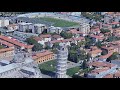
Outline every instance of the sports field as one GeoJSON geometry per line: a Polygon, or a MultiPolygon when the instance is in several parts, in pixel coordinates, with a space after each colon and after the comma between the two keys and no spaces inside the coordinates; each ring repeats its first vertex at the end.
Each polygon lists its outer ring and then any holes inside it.
{"type": "Polygon", "coordinates": [[[38,19],[45,20],[43,21],[54,23],[53,26],[58,27],[70,27],[79,25],[79,23],[67,21],[65,20],[59,19],[48,17],[41,17],[38,19]]]}

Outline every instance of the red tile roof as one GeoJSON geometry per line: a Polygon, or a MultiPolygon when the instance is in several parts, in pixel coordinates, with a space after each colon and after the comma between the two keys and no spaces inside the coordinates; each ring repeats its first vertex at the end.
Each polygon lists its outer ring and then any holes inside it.
{"type": "Polygon", "coordinates": [[[103,68],[101,68],[92,70],[90,73],[97,74],[98,74],[105,71],[109,70],[109,68],[107,67],[103,68]]]}
{"type": "Polygon", "coordinates": [[[34,59],[45,56],[50,54],[54,54],[54,53],[48,50],[45,51],[37,53],[32,56],[34,59]]]}
{"type": "Polygon", "coordinates": [[[96,62],[92,62],[88,64],[89,66],[102,67],[108,67],[110,68],[116,65],[106,62],[102,62],[94,61],[96,62]]]}
{"type": "Polygon", "coordinates": [[[118,71],[113,75],[116,77],[120,77],[120,71],[118,71]]]}
{"type": "Polygon", "coordinates": [[[95,39],[103,40],[105,38],[97,35],[91,35],[92,38],[97,38],[95,39]]]}
{"type": "Polygon", "coordinates": [[[101,56],[98,58],[102,59],[106,59],[110,57],[113,53],[109,53],[106,55],[101,56]]]}
{"type": "Polygon", "coordinates": [[[72,29],[68,31],[68,33],[77,34],[84,34],[81,32],[76,30],[76,29],[72,29]]]}
{"type": "Polygon", "coordinates": [[[0,53],[1,53],[14,50],[13,48],[2,48],[4,49],[0,49],[0,53]]]}
{"type": "Polygon", "coordinates": [[[107,75],[102,78],[114,78],[113,75],[114,74],[107,74],[107,75]]]}
{"type": "Polygon", "coordinates": [[[14,45],[5,41],[1,40],[0,39],[0,43],[5,45],[9,47],[14,47],[14,45]]]}
{"type": "Polygon", "coordinates": [[[111,22],[113,23],[109,23],[113,25],[120,24],[119,22],[111,22]]]}
{"type": "Polygon", "coordinates": [[[0,39],[1,39],[8,42],[20,47],[24,47],[28,49],[33,47],[33,45],[27,45],[15,40],[5,36],[1,35],[0,34],[0,39]]]}
{"type": "Polygon", "coordinates": [[[54,35],[51,37],[56,38],[63,38],[59,35],[54,35]]]}
{"type": "Polygon", "coordinates": [[[52,36],[49,34],[42,35],[44,34],[40,35],[41,38],[50,38],[52,36]]]}
{"type": "Polygon", "coordinates": [[[41,41],[43,39],[40,37],[36,36],[32,38],[37,41],[41,41]]]}

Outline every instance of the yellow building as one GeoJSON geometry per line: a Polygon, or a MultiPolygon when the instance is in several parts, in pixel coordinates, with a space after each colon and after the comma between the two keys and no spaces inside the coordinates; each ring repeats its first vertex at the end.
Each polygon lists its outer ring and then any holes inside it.
{"type": "Polygon", "coordinates": [[[33,60],[34,60],[39,64],[44,62],[49,61],[54,59],[54,53],[50,51],[46,50],[46,51],[38,53],[32,56],[33,60]]]}
{"type": "Polygon", "coordinates": [[[8,57],[12,57],[14,54],[14,48],[2,48],[4,49],[0,49],[0,59],[3,59],[8,57]]]}

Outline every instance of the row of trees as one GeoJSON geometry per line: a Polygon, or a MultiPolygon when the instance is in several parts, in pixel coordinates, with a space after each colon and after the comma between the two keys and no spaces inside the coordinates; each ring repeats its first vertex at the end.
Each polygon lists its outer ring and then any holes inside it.
{"type": "Polygon", "coordinates": [[[100,15],[94,13],[82,12],[81,15],[89,19],[94,19],[96,21],[100,21],[103,17],[104,16],[100,15]]]}
{"type": "Polygon", "coordinates": [[[80,50],[79,46],[74,44],[72,44],[71,47],[68,48],[69,51],[68,60],[72,61],[77,63],[78,62],[81,60],[87,60],[85,59],[89,60],[90,56],[89,54],[85,54],[87,53],[83,50],[80,50]]]}
{"type": "Polygon", "coordinates": [[[38,41],[36,41],[31,37],[29,38],[27,38],[26,41],[29,45],[34,45],[32,49],[34,51],[39,51],[43,49],[43,45],[39,43],[36,42],[38,41]]]}
{"type": "Polygon", "coordinates": [[[70,33],[65,32],[67,31],[63,31],[59,34],[65,39],[73,38],[71,37],[74,36],[70,33]]]}

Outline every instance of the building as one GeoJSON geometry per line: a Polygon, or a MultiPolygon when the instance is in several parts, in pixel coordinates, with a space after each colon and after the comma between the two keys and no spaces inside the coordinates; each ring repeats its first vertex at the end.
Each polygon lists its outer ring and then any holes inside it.
{"type": "Polygon", "coordinates": [[[35,62],[39,64],[45,62],[52,60],[56,59],[55,58],[54,53],[50,51],[46,50],[47,51],[43,51],[32,55],[33,60],[35,60],[35,62]]]}
{"type": "Polygon", "coordinates": [[[71,29],[66,33],[70,33],[74,36],[73,37],[77,38],[81,36],[85,36],[85,34],[80,31],[79,31],[76,29],[71,29]]]}
{"type": "Polygon", "coordinates": [[[105,39],[104,34],[100,33],[97,35],[93,35],[95,34],[90,35],[91,39],[95,42],[102,41],[105,39]]]}
{"type": "Polygon", "coordinates": [[[4,47],[1,49],[0,50],[0,59],[8,58],[13,57],[15,53],[13,52],[15,52],[14,45],[5,41],[1,40],[0,41],[0,45],[4,47]]]}
{"type": "Polygon", "coordinates": [[[73,38],[60,40],[55,40],[47,42],[47,45],[51,47],[56,43],[64,43],[68,46],[71,46],[71,43],[73,43],[77,45],[79,43],[77,42],[85,41],[85,38],[84,37],[80,37],[78,38],[73,38]]]}
{"type": "Polygon", "coordinates": [[[92,58],[95,58],[96,56],[100,56],[102,51],[102,50],[98,48],[96,46],[92,46],[89,48],[91,49],[86,52],[90,54],[92,58]]]}
{"type": "Polygon", "coordinates": [[[86,34],[86,35],[90,33],[90,24],[86,23],[80,23],[79,31],[81,31],[81,32],[86,34]]]}
{"type": "Polygon", "coordinates": [[[52,35],[51,41],[52,40],[63,40],[64,38],[59,35],[52,35]]]}
{"type": "Polygon", "coordinates": [[[48,28],[47,32],[50,33],[55,33],[59,34],[64,30],[60,27],[56,27],[52,26],[48,28]]]}
{"type": "Polygon", "coordinates": [[[94,68],[94,70],[90,71],[87,75],[88,78],[102,78],[109,74],[113,74],[117,72],[117,65],[106,62],[94,61],[96,62],[92,62],[87,65],[91,68],[94,68]]]}
{"type": "Polygon", "coordinates": [[[34,33],[34,25],[32,23],[28,23],[22,22],[17,24],[19,25],[19,29],[18,30],[22,32],[25,32],[34,33]]]}
{"type": "Polygon", "coordinates": [[[65,44],[64,43],[60,43],[59,46],[57,53],[57,66],[56,77],[59,78],[67,78],[66,72],[67,68],[67,62],[68,54],[68,50],[65,44]]]}
{"type": "Polygon", "coordinates": [[[5,27],[9,25],[9,20],[5,18],[1,18],[0,21],[0,27],[5,27]]]}
{"type": "Polygon", "coordinates": [[[42,78],[41,72],[40,71],[38,67],[38,64],[33,61],[35,60],[33,60],[28,56],[25,54],[19,53],[16,55],[15,56],[12,61],[10,61],[4,60],[0,61],[0,78],[42,78]]]}
{"type": "Polygon", "coordinates": [[[23,50],[27,52],[31,52],[32,50],[33,45],[29,45],[22,43],[18,41],[13,38],[1,35],[0,36],[0,40],[6,41],[7,42],[13,44],[16,49],[23,50]]]}
{"type": "Polygon", "coordinates": [[[33,31],[37,34],[41,34],[45,29],[47,29],[46,25],[42,24],[34,24],[34,30],[36,31],[33,31]]]}
{"type": "Polygon", "coordinates": [[[46,35],[41,34],[40,36],[36,36],[32,38],[37,41],[39,43],[43,45],[44,48],[46,46],[45,43],[51,41],[52,36],[49,34],[44,34],[46,35]]]}
{"type": "Polygon", "coordinates": [[[108,54],[100,56],[98,59],[98,60],[102,61],[106,61],[108,57],[109,58],[113,53],[108,53],[108,54]]]}
{"type": "Polygon", "coordinates": [[[18,24],[11,24],[7,26],[7,29],[10,30],[18,30],[19,26],[18,28],[18,24]]]}

